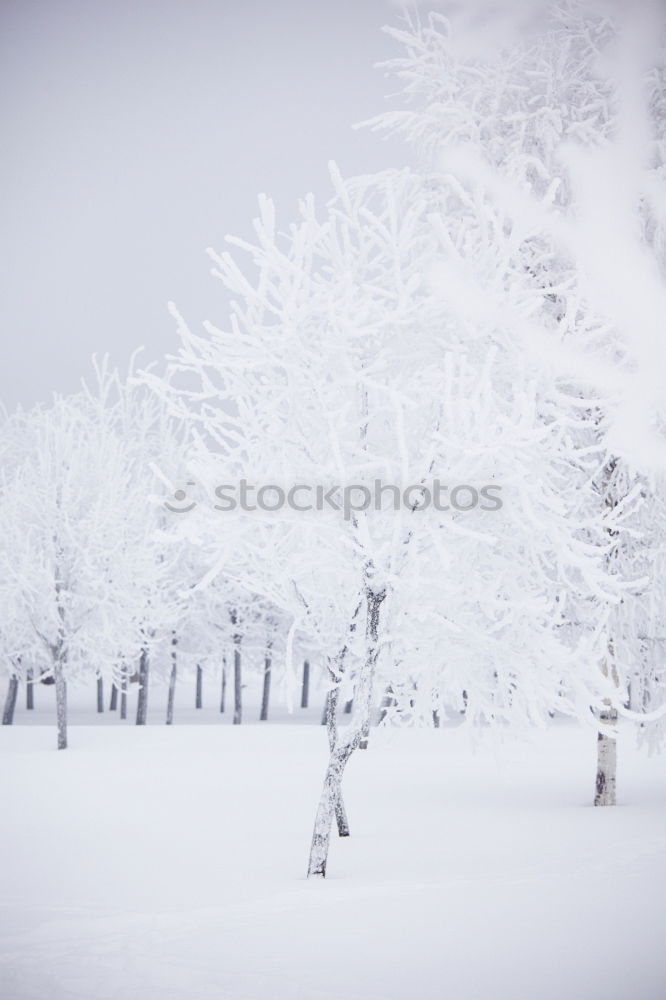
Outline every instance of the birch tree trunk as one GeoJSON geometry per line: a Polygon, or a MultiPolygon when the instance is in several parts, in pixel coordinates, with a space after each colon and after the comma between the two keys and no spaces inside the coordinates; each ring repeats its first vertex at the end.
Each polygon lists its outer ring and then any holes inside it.
{"type": "Polygon", "coordinates": [[[201,665],[197,664],[196,671],[196,685],[195,708],[200,710],[202,707],[202,669],[201,665]]]}
{"type": "Polygon", "coordinates": [[[270,650],[266,653],[264,665],[263,682],[262,697],[260,715],[260,721],[267,721],[268,717],[268,712],[270,692],[272,663],[270,650]]]}
{"type": "Polygon", "coordinates": [[[310,669],[310,665],[309,660],[305,659],[303,665],[302,685],[301,704],[301,708],[307,708],[309,701],[309,691],[310,669]]]}
{"type": "Polygon", "coordinates": [[[98,676],[96,682],[97,704],[97,713],[104,713],[103,688],[103,678],[100,676],[98,676]]]}
{"type": "Polygon", "coordinates": [[[345,741],[331,751],[315,820],[307,876],[325,878],[330,842],[330,833],[336,805],[340,800],[342,778],[346,764],[354,748],[353,742],[345,741]]]}
{"type": "MultiPolygon", "coordinates": [[[[600,730],[597,735],[597,761],[594,802],[594,806],[614,806],[616,802],[617,745],[615,736],[600,730]]],[[[604,505],[608,511],[614,511],[621,499],[621,488],[623,480],[623,469],[619,459],[611,458],[603,469],[604,505]]],[[[619,678],[615,658],[615,630],[617,626],[617,616],[611,611],[609,615],[609,625],[608,654],[601,667],[602,674],[613,681],[615,686],[619,687],[619,678]]],[[[613,527],[605,529],[611,544],[606,559],[607,571],[611,574],[615,573],[621,546],[618,529],[613,527]]],[[[605,699],[598,717],[602,723],[613,729],[617,722],[617,710],[613,708],[610,699],[605,699]]]]}
{"type": "Polygon", "coordinates": [[[177,673],[177,656],[176,652],[177,642],[177,638],[174,631],[171,642],[172,648],[171,657],[172,663],[169,681],[167,706],[166,725],[172,725],[173,723],[175,692],[177,673]]]}
{"type": "MultiPolygon", "coordinates": [[[[337,713],[339,689],[335,687],[328,694],[325,709],[325,723],[327,727],[327,731],[329,746],[329,752],[332,753],[336,746],[338,738],[337,721],[337,713]]],[[[339,837],[350,837],[350,830],[341,788],[340,786],[335,803],[335,813],[338,833],[339,837]]]]}
{"type": "Polygon", "coordinates": [[[8,687],[4,707],[2,721],[2,725],[12,725],[13,721],[17,698],[18,688],[18,676],[12,675],[9,679],[8,687]]]}
{"type": "Polygon", "coordinates": [[[54,661],[54,666],[53,670],[55,683],[56,705],[57,737],[57,746],[58,750],[67,748],[67,700],[66,681],[64,675],[63,662],[59,655],[54,661]]]}
{"type": "MultiPolygon", "coordinates": [[[[594,806],[614,806],[616,802],[616,784],[617,750],[616,738],[599,730],[597,738],[597,765],[594,802],[594,806]]],[[[615,725],[618,717],[616,709],[611,707],[610,702],[606,701],[599,717],[601,722],[611,727],[615,725]]]]}
{"type": "Polygon", "coordinates": [[[26,673],[26,710],[34,710],[34,673],[32,668],[27,668],[26,673]]]}
{"type": "Polygon", "coordinates": [[[354,697],[354,714],[342,741],[330,747],[330,755],[316,816],[311,845],[307,876],[325,878],[329,850],[332,821],[340,802],[342,806],[341,783],[346,765],[353,752],[359,745],[370,716],[375,669],[377,660],[380,610],[386,595],[385,589],[375,591],[368,586],[366,590],[367,611],[366,626],[366,651],[364,661],[358,675],[354,697]]]}
{"type": "Polygon", "coordinates": [[[139,686],[137,698],[137,704],[136,725],[145,725],[147,720],[148,690],[150,666],[148,652],[145,648],[141,651],[139,663],[139,686]]]}

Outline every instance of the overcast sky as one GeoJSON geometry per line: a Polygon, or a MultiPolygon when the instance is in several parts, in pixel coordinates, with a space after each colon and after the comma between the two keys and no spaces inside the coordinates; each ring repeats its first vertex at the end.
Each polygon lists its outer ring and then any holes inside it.
{"type": "Polygon", "coordinates": [[[326,163],[334,157],[346,175],[405,164],[408,153],[397,141],[388,144],[367,130],[351,130],[351,124],[381,111],[395,85],[372,65],[397,51],[380,26],[396,20],[395,5],[384,0],[0,0],[0,83],[3,153],[1,160],[0,311],[2,354],[0,398],[9,408],[75,390],[93,352],[107,352],[122,366],[137,346],[146,345],[145,358],[158,358],[177,347],[174,325],[165,305],[172,298],[194,328],[206,317],[221,325],[227,313],[223,287],[211,277],[206,246],[223,247],[226,232],[249,236],[259,191],[274,197],[280,222],[286,226],[295,212],[298,197],[311,190],[321,199],[330,196],[326,163]]]}

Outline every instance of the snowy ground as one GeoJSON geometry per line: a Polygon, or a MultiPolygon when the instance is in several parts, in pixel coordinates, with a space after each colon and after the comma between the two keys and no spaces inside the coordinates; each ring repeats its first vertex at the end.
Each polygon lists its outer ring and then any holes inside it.
{"type": "Polygon", "coordinates": [[[333,843],[328,880],[311,884],[303,879],[308,843],[326,754],[325,732],[316,725],[72,726],[69,751],[57,753],[52,726],[0,727],[0,845],[2,857],[0,996],[5,1000],[120,1000],[190,1000],[196,998],[256,1000],[426,1000],[430,998],[510,1000],[661,1000],[666,994],[666,769],[663,761],[636,754],[628,732],[620,743],[619,807],[605,810],[590,808],[594,762],[594,734],[561,723],[526,746],[472,752],[462,730],[373,732],[370,749],[350,762],[346,793],[353,838],[333,843]]]}

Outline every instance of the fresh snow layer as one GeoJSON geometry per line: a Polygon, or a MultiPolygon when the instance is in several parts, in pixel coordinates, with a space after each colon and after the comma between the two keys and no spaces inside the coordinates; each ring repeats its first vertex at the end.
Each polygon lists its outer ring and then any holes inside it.
{"type": "Polygon", "coordinates": [[[463,729],[372,731],[370,748],[351,759],[345,788],[352,838],[333,842],[327,881],[307,882],[304,877],[310,835],[326,757],[326,734],[320,726],[77,726],[70,729],[70,749],[57,753],[53,727],[17,725],[0,729],[0,843],[2,859],[0,996],[5,1000],[192,1000],[198,998],[245,1000],[487,1000],[661,1000],[666,994],[666,778],[663,761],[637,753],[629,729],[619,740],[619,807],[592,809],[595,748],[593,731],[559,723],[527,744],[472,750],[463,729]]]}

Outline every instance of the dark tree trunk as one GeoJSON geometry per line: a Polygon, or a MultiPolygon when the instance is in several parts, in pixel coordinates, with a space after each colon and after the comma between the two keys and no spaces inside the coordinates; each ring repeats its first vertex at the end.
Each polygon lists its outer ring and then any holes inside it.
{"type": "Polygon", "coordinates": [[[310,662],[306,659],[303,664],[302,687],[301,704],[301,708],[308,708],[309,699],[310,662]]]}
{"type": "Polygon", "coordinates": [[[127,669],[125,665],[123,667],[121,683],[120,710],[120,716],[121,720],[125,720],[127,717],[127,682],[128,684],[127,669]]]}
{"type": "Polygon", "coordinates": [[[272,662],[270,648],[265,656],[263,679],[263,685],[261,706],[260,715],[260,721],[267,721],[268,717],[268,712],[270,692],[272,662]]]}
{"type": "Polygon", "coordinates": [[[346,714],[351,714],[353,705],[353,699],[351,699],[346,702],[343,710],[345,715],[346,714]]]}
{"type": "Polygon", "coordinates": [[[147,721],[148,693],[150,663],[147,649],[143,648],[141,652],[139,663],[139,687],[137,697],[137,702],[136,725],[145,725],[147,721]]]}
{"type": "Polygon", "coordinates": [[[176,681],[177,677],[177,655],[176,651],[177,643],[177,638],[175,632],[172,635],[172,650],[171,655],[172,663],[169,681],[167,706],[166,725],[173,725],[174,706],[176,681]]]}
{"type": "Polygon", "coordinates": [[[234,651],[234,706],[233,725],[239,725],[242,721],[242,682],[241,659],[240,643],[241,639],[239,635],[234,637],[235,646],[234,651]]]}
{"type": "Polygon", "coordinates": [[[225,712],[226,684],[227,680],[226,673],[226,656],[223,660],[221,682],[221,689],[220,710],[221,714],[225,712]]]}
{"type": "Polygon", "coordinates": [[[18,677],[14,675],[10,677],[7,692],[4,708],[2,722],[3,725],[12,725],[13,721],[17,698],[18,688],[18,677]]]}
{"type": "Polygon", "coordinates": [[[26,673],[26,709],[30,710],[34,710],[34,676],[32,668],[27,668],[26,673]]]}
{"type": "Polygon", "coordinates": [[[103,686],[103,678],[99,675],[96,682],[97,698],[97,713],[104,713],[103,686]]]}
{"type": "Polygon", "coordinates": [[[114,712],[117,708],[117,703],[118,689],[115,681],[112,681],[111,688],[111,692],[109,710],[114,712]]]}
{"type": "Polygon", "coordinates": [[[195,705],[196,709],[202,709],[202,674],[203,674],[201,665],[197,664],[196,671],[196,686],[195,705]]]}
{"type": "MultiPolygon", "coordinates": [[[[234,647],[234,706],[233,725],[239,725],[242,721],[242,680],[241,657],[241,634],[236,631],[233,637],[234,647]]],[[[230,613],[230,618],[232,625],[236,626],[238,622],[237,612],[234,608],[230,613]]]]}

